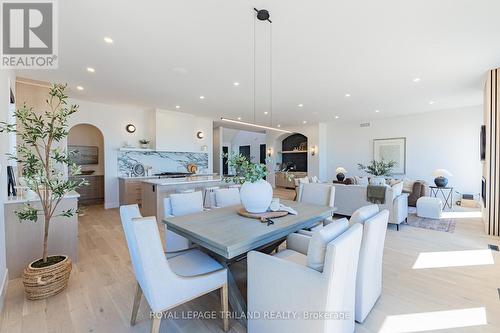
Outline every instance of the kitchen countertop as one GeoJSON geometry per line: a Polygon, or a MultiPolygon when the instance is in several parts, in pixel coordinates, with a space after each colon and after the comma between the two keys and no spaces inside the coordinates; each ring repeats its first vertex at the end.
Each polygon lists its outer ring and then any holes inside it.
{"type": "Polygon", "coordinates": [[[202,176],[198,175],[196,176],[192,176],[180,178],[169,178],[155,179],[143,180],[144,183],[161,186],[167,185],[184,184],[202,183],[209,182],[219,182],[224,180],[219,176],[202,176]]]}
{"type": "MultiPolygon", "coordinates": [[[[10,197],[4,202],[7,206],[7,204],[14,204],[32,202],[36,202],[40,201],[38,197],[37,197],[33,199],[29,199],[18,197],[10,197]]],[[[72,191],[70,192],[64,196],[64,199],[69,199],[78,198],[81,196],[76,191],[72,191]]]]}
{"type": "MultiPolygon", "coordinates": [[[[127,180],[142,180],[155,179],[157,180],[166,179],[169,177],[165,176],[122,176],[117,178],[127,180]]],[[[200,177],[215,176],[219,175],[216,173],[208,173],[204,174],[195,174],[189,177],[200,177]]],[[[185,179],[183,178],[177,178],[180,179],[185,179]]]]}

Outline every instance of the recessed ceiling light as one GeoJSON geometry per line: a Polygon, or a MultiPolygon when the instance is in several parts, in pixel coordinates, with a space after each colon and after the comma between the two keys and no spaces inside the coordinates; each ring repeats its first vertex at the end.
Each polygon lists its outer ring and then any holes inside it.
{"type": "Polygon", "coordinates": [[[279,128],[282,126],[279,124],[276,126],[279,128]]]}
{"type": "Polygon", "coordinates": [[[109,44],[113,44],[113,39],[109,37],[104,37],[104,41],[109,44]]]}
{"type": "Polygon", "coordinates": [[[431,105],[435,103],[436,102],[432,100],[428,102],[430,103],[429,104],[431,105]]]}
{"type": "Polygon", "coordinates": [[[413,79],[413,82],[420,82],[421,80],[421,78],[417,77],[413,79]]]}
{"type": "Polygon", "coordinates": [[[303,107],[303,104],[298,104],[298,107],[303,107]]]}
{"type": "Polygon", "coordinates": [[[242,120],[242,117],[237,117],[237,120],[242,120]]]}
{"type": "Polygon", "coordinates": [[[205,96],[201,95],[203,96],[198,97],[201,99],[205,99],[205,96]]]}
{"type": "Polygon", "coordinates": [[[87,67],[86,70],[89,72],[94,73],[95,71],[95,69],[91,67],[87,67]]]}
{"type": "Polygon", "coordinates": [[[180,109],[180,106],[178,105],[175,106],[176,109],[180,109]]]}
{"type": "Polygon", "coordinates": [[[80,86],[76,86],[76,89],[80,91],[83,91],[84,89],[84,87],[80,86]]]}
{"type": "Polygon", "coordinates": [[[305,124],[308,122],[305,120],[303,120],[302,123],[305,124]]]}
{"type": "Polygon", "coordinates": [[[241,84],[238,82],[233,82],[234,87],[235,86],[239,86],[241,84]]]}
{"type": "Polygon", "coordinates": [[[268,111],[266,111],[265,110],[264,115],[267,115],[268,113],[268,111]]]}
{"type": "Polygon", "coordinates": [[[339,119],[340,118],[337,114],[335,117],[335,119],[339,119]]]}
{"type": "Polygon", "coordinates": [[[347,98],[351,97],[351,94],[350,93],[346,93],[345,96],[347,98]]]}
{"type": "Polygon", "coordinates": [[[379,113],[381,111],[377,109],[376,108],[375,113],[379,113]]]}

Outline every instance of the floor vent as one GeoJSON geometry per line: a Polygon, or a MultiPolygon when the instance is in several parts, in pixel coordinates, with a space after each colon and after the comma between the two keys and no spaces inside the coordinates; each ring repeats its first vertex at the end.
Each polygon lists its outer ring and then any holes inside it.
{"type": "Polygon", "coordinates": [[[499,246],[490,244],[488,244],[488,248],[494,251],[499,251],[499,246]]]}

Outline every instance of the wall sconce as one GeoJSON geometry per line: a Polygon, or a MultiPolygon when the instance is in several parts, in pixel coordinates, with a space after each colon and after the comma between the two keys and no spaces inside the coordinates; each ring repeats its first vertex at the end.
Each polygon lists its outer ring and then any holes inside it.
{"type": "Polygon", "coordinates": [[[311,156],[315,156],[315,155],[317,152],[317,148],[316,146],[312,146],[310,152],[311,150],[311,156]]]}
{"type": "Polygon", "coordinates": [[[126,125],[126,131],[129,133],[133,133],[137,130],[136,129],[135,125],[131,124],[127,124],[129,125],[126,125]]]}
{"type": "Polygon", "coordinates": [[[198,131],[196,135],[197,138],[199,139],[203,139],[204,137],[204,133],[202,131],[198,131]]]}
{"type": "Polygon", "coordinates": [[[272,151],[273,152],[272,148],[268,148],[267,151],[268,158],[269,157],[273,156],[272,155],[272,151]]]}

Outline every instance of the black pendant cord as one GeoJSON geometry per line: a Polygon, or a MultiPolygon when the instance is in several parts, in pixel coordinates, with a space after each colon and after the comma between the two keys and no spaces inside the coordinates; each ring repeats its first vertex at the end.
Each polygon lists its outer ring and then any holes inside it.
{"type": "Polygon", "coordinates": [[[272,24],[270,24],[270,74],[270,125],[272,128],[273,124],[273,51],[272,36],[273,38],[272,29],[272,24]]]}
{"type": "Polygon", "coordinates": [[[254,16],[253,25],[253,119],[254,125],[256,122],[256,20],[254,16]]]}

